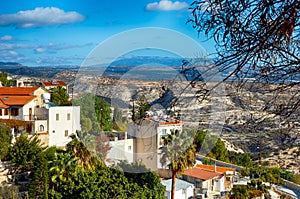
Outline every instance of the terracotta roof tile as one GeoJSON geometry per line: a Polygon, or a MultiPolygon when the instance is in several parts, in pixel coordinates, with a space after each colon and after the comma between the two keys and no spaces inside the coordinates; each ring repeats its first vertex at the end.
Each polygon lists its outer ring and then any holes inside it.
{"type": "MultiPolygon", "coordinates": [[[[234,172],[233,173],[233,174],[235,173],[235,169],[234,168],[224,167],[216,166],[216,172],[218,172],[224,174],[228,171],[234,172]]],[[[207,165],[201,164],[197,164],[196,167],[199,168],[211,171],[214,171],[214,165],[207,165]]]]}
{"type": "Polygon", "coordinates": [[[0,95],[22,95],[22,96],[27,95],[31,95],[35,92],[34,91],[38,89],[40,87],[0,87],[0,95]]]}
{"type": "Polygon", "coordinates": [[[24,105],[28,103],[34,99],[35,99],[35,96],[0,96],[0,99],[2,103],[8,106],[19,105],[24,105]]]}
{"type": "Polygon", "coordinates": [[[190,176],[196,178],[204,180],[212,179],[213,178],[221,175],[221,173],[217,173],[217,172],[210,171],[196,167],[191,167],[193,168],[190,168],[182,173],[182,175],[190,176]]]}
{"type": "Polygon", "coordinates": [[[61,80],[59,80],[55,81],[43,82],[43,85],[48,86],[66,86],[66,83],[61,80]]]}

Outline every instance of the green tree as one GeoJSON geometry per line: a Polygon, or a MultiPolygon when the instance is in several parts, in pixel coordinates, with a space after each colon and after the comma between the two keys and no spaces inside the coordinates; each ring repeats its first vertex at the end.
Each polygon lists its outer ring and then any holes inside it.
{"type": "Polygon", "coordinates": [[[141,95],[136,103],[133,104],[132,115],[132,120],[134,121],[144,118],[146,116],[146,112],[150,110],[150,106],[145,96],[146,95],[141,95]]]}
{"type": "Polygon", "coordinates": [[[135,183],[139,186],[144,188],[144,193],[142,193],[148,197],[146,198],[165,199],[164,192],[165,192],[165,188],[160,182],[160,177],[154,172],[147,168],[146,167],[146,166],[139,162],[137,162],[129,164],[124,161],[122,161],[117,165],[121,167],[123,171],[125,176],[128,180],[131,183],[135,183]]]}
{"type": "Polygon", "coordinates": [[[171,198],[174,199],[175,190],[176,184],[176,175],[186,170],[186,168],[193,166],[194,164],[195,159],[194,154],[195,153],[194,146],[193,142],[194,134],[192,131],[186,130],[180,133],[180,132],[176,130],[169,134],[167,135],[164,140],[164,145],[160,148],[162,156],[160,162],[161,160],[162,165],[167,165],[170,170],[172,173],[172,183],[171,198]]]}
{"type": "Polygon", "coordinates": [[[51,94],[51,101],[58,106],[63,106],[70,105],[69,100],[69,96],[66,89],[60,86],[53,88],[51,94]]]}
{"type": "Polygon", "coordinates": [[[78,158],[78,164],[83,167],[87,170],[93,170],[99,165],[105,166],[104,165],[104,163],[102,162],[93,155],[87,148],[84,144],[84,143],[78,140],[74,134],[70,136],[72,139],[66,146],[66,152],[71,153],[69,154],[73,155],[78,158]]]}
{"type": "Polygon", "coordinates": [[[95,109],[97,117],[97,118],[100,124],[100,128],[102,127],[101,131],[111,131],[112,129],[112,123],[111,112],[112,112],[110,108],[108,103],[103,99],[99,97],[95,97],[95,109]]]}
{"type": "Polygon", "coordinates": [[[8,74],[4,72],[0,72],[0,82],[5,86],[10,87],[8,86],[13,86],[15,82],[14,80],[8,80],[8,74]]]}
{"type": "Polygon", "coordinates": [[[42,146],[40,140],[35,136],[29,137],[28,134],[21,134],[21,136],[17,137],[15,142],[12,147],[10,154],[11,162],[12,164],[16,169],[17,174],[18,172],[22,173],[27,171],[31,171],[34,167],[34,163],[35,161],[45,148],[43,147],[42,146]]]}
{"type": "Polygon", "coordinates": [[[0,124],[0,160],[7,156],[8,155],[9,149],[11,142],[12,137],[11,134],[11,129],[3,124],[0,124]]]}

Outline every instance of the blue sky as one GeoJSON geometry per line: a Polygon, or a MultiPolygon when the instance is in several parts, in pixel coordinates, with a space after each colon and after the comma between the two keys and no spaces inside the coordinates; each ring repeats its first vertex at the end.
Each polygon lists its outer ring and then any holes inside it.
{"type": "Polygon", "coordinates": [[[209,41],[205,41],[205,37],[198,37],[197,32],[193,29],[191,24],[187,25],[185,24],[190,14],[188,8],[192,1],[151,0],[0,0],[0,61],[9,62],[17,62],[29,66],[68,65],[80,65],[92,50],[100,43],[119,33],[137,28],[152,27],[159,27],[177,31],[194,39],[198,42],[210,53],[214,51],[213,42],[209,41]]]}

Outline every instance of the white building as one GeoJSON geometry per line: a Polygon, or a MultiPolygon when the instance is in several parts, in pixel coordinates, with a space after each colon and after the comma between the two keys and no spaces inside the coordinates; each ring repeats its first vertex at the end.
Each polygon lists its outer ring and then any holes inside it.
{"type": "Polygon", "coordinates": [[[77,131],[81,130],[80,123],[80,106],[53,106],[55,107],[43,108],[37,109],[36,113],[37,119],[33,122],[35,122],[35,133],[41,137],[45,137],[43,140],[47,146],[51,146],[64,147],[71,139],[69,136],[72,134],[76,134],[76,130],[77,131]]]}
{"type": "MultiPolygon", "coordinates": [[[[193,184],[180,179],[176,179],[175,188],[176,189],[175,194],[175,198],[178,199],[189,199],[189,198],[194,196],[194,186],[193,184]]],[[[171,199],[172,180],[173,179],[167,179],[169,180],[164,180],[160,183],[166,187],[165,196],[168,198],[166,199],[171,199]]]]}
{"type": "Polygon", "coordinates": [[[120,139],[117,137],[116,137],[108,142],[111,148],[108,153],[106,157],[107,162],[107,165],[111,165],[116,164],[120,161],[126,161],[129,163],[133,163],[134,161],[133,148],[134,150],[134,142],[133,138],[129,139],[127,137],[127,132],[124,132],[125,136],[124,139],[120,139]]]}

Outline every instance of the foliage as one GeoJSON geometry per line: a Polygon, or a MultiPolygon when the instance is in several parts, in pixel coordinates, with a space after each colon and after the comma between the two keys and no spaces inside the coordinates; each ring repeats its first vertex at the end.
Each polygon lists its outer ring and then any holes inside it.
{"type": "Polygon", "coordinates": [[[124,161],[122,161],[117,165],[121,167],[123,171],[125,176],[128,180],[131,183],[135,183],[139,186],[144,188],[144,192],[143,194],[149,198],[161,199],[166,198],[162,195],[164,195],[165,188],[160,182],[160,177],[155,173],[149,169],[145,167],[146,166],[141,163],[137,162],[129,164],[124,161]]]}
{"type": "Polygon", "coordinates": [[[291,181],[300,185],[300,174],[295,174],[291,177],[291,181]]]}
{"type": "MultiPolygon", "coordinates": [[[[223,141],[219,138],[218,137],[213,135],[209,135],[206,131],[198,130],[196,133],[195,141],[196,145],[196,149],[198,153],[199,152],[206,154],[208,158],[212,158],[223,161],[233,163],[231,164],[236,164],[241,166],[250,167],[253,165],[250,155],[246,153],[241,153],[231,152],[227,150],[224,141],[223,141]]],[[[208,160],[205,161],[209,164],[208,160]]]]}
{"type": "Polygon", "coordinates": [[[195,151],[193,141],[194,136],[194,132],[188,130],[184,130],[180,134],[180,132],[176,130],[172,132],[173,133],[167,135],[164,139],[164,145],[160,148],[161,152],[161,160],[162,165],[167,165],[170,170],[172,173],[172,185],[171,198],[174,199],[175,190],[176,176],[178,174],[184,171],[185,169],[194,165],[195,157],[195,151]]]}
{"type": "Polygon", "coordinates": [[[21,136],[17,137],[15,142],[12,147],[10,154],[11,161],[12,165],[16,168],[16,172],[20,172],[21,173],[32,170],[34,167],[34,163],[36,159],[37,159],[39,155],[44,149],[41,145],[41,143],[39,139],[35,136],[29,137],[28,134],[21,134],[21,136]]]}
{"type": "Polygon", "coordinates": [[[54,88],[53,88],[51,92],[51,101],[58,106],[63,106],[70,105],[69,100],[69,96],[66,89],[61,86],[59,86],[54,88]]]}
{"type": "Polygon", "coordinates": [[[252,180],[251,183],[250,183],[246,185],[242,185],[234,186],[231,191],[230,198],[235,199],[242,199],[253,198],[261,196],[263,194],[268,194],[268,191],[266,185],[263,184],[261,180],[252,180]]]}
{"type": "Polygon", "coordinates": [[[136,103],[133,104],[132,115],[132,120],[135,121],[141,119],[142,119],[146,116],[146,112],[150,110],[150,106],[146,99],[145,95],[141,95],[136,103]]]}
{"type": "Polygon", "coordinates": [[[99,97],[95,97],[95,109],[98,121],[100,122],[100,128],[102,127],[101,131],[111,131],[112,129],[112,128],[111,110],[108,103],[103,99],[99,97]]]}
{"type": "Polygon", "coordinates": [[[240,172],[242,176],[248,176],[259,179],[262,181],[271,183],[272,184],[280,185],[283,184],[283,181],[281,177],[281,171],[279,168],[273,167],[275,168],[270,168],[258,166],[253,166],[255,167],[247,168],[245,169],[240,172]]]}
{"type": "Polygon", "coordinates": [[[233,152],[229,152],[228,157],[228,158],[230,162],[230,163],[235,164],[240,166],[249,167],[253,166],[253,163],[249,154],[245,153],[239,153],[233,152]]]}
{"type": "Polygon", "coordinates": [[[99,158],[103,161],[107,160],[106,159],[106,157],[108,153],[111,148],[111,147],[107,138],[106,134],[102,134],[97,137],[96,138],[96,143],[95,150],[99,158]]]}
{"type": "Polygon", "coordinates": [[[9,149],[11,142],[12,137],[11,134],[11,129],[3,124],[0,123],[0,160],[4,158],[4,157],[8,155],[9,149]]]}
{"type": "Polygon", "coordinates": [[[3,85],[4,83],[4,86],[8,86],[6,87],[12,86],[16,83],[15,82],[14,80],[8,80],[8,76],[7,73],[3,72],[0,72],[0,81],[3,85]]]}
{"type": "Polygon", "coordinates": [[[19,190],[17,186],[12,185],[10,186],[1,186],[0,189],[0,199],[22,199],[22,197],[18,194],[16,194],[20,191],[19,190]]]}
{"type": "Polygon", "coordinates": [[[113,121],[112,119],[113,125],[113,129],[120,131],[126,131],[127,129],[126,122],[123,121],[123,119],[122,112],[118,106],[116,106],[114,107],[113,116],[113,121]]]}
{"type": "Polygon", "coordinates": [[[72,139],[66,146],[66,152],[73,155],[78,158],[78,162],[77,163],[81,166],[82,166],[87,170],[93,170],[99,165],[103,165],[86,147],[83,142],[79,141],[75,135],[74,134],[70,136],[72,139]]]}
{"type": "Polygon", "coordinates": [[[81,112],[81,123],[83,126],[82,131],[83,129],[83,133],[87,133],[92,134],[97,136],[100,131],[100,127],[102,126],[101,130],[106,131],[110,131],[112,128],[112,122],[110,114],[111,114],[111,109],[109,108],[109,104],[100,98],[91,93],[87,93],[78,98],[73,100],[73,105],[78,106],[80,106],[81,112]],[[92,128],[90,125],[92,122],[92,128]]]}

